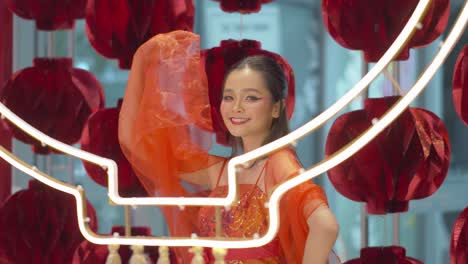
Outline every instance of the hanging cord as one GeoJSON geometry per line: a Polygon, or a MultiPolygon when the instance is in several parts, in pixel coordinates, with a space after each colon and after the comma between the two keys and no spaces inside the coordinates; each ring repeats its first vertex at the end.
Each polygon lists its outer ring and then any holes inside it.
{"type": "Polygon", "coordinates": [[[240,13],[240,26],[239,30],[240,34],[240,40],[242,40],[243,36],[242,32],[243,34],[244,24],[244,17],[242,13],[240,13]]]}
{"type": "Polygon", "coordinates": [[[402,88],[399,83],[392,75],[388,70],[386,67],[383,71],[384,74],[387,79],[390,80],[393,86],[398,92],[399,95],[405,95],[406,93],[402,88]]]}

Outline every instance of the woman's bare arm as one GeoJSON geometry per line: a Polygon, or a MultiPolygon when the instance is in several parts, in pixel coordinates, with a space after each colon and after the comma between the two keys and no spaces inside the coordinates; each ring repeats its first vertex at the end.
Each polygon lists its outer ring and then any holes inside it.
{"type": "Polygon", "coordinates": [[[179,178],[193,184],[201,186],[204,186],[210,189],[212,189],[216,183],[217,179],[217,176],[221,173],[222,165],[225,162],[223,161],[216,163],[209,167],[205,169],[200,170],[188,173],[183,173],[179,174],[179,178]]]}
{"type": "Polygon", "coordinates": [[[313,212],[307,219],[309,230],[304,251],[303,262],[305,264],[326,264],[327,262],[338,235],[339,226],[333,214],[326,205],[322,205],[313,211],[313,212]]]}

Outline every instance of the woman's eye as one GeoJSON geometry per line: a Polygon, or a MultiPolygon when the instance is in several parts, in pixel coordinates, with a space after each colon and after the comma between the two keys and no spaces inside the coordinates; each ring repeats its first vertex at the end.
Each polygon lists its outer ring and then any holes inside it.
{"type": "Polygon", "coordinates": [[[259,98],[255,96],[247,96],[246,99],[248,101],[256,101],[260,99],[261,98],[259,98]]]}
{"type": "Polygon", "coordinates": [[[229,101],[233,100],[233,97],[231,96],[223,96],[223,100],[225,101],[229,101]]]}

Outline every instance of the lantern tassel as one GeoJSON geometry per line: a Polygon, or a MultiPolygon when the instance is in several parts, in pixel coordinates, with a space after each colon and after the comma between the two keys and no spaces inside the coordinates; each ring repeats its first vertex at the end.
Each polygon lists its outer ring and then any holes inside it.
{"type": "Polygon", "coordinates": [[[204,263],[203,252],[203,248],[199,246],[195,246],[190,250],[194,255],[191,261],[191,264],[202,264],[204,263]]]}
{"type": "Polygon", "coordinates": [[[160,246],[158,250],[159,250],[159,258],[157,262],[157,264],[170,264],[169,253],[169,248],[165,246],[160,246]]]}
{"type": "Polygon", "coordinates": [[[212,252],[214,257],[215,257],[215,264],[225,264],[225,260],[224,259],[227,253],[227,249],[221,248],[213,248],[212,252]]]}
{"type": "Polygon", "coordinates": [[[119,246],[120,245],[108,245],[109,254],[108,255],[105,264],[120,264],[122,263],[121,258],[118,252],[119,246]]]}
{"type": "Polygon", "coordinates": [[[129,261],[129,264],[149,264],[150,262],[148,258],[144,253],[144,247],[140,245],[134,245],[130,247],[133,251],[133,253],[129,261]]]}

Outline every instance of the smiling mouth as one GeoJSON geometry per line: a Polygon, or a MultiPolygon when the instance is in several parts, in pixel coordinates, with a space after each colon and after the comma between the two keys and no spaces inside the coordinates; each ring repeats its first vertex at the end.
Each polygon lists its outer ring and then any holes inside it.
{"type": "Polygon", "coordinates": [[[245,123],[249,121],[251,119],[247,118],[230,118],[231,123],[235,125],[240,125],[245,123]]]}

